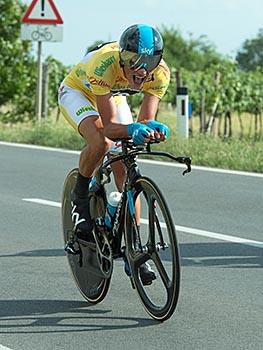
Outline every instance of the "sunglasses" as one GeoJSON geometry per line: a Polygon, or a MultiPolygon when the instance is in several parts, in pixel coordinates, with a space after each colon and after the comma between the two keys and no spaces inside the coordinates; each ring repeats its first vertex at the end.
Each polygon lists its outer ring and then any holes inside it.
{"type": "Polygon", "coordinates": [[[131,69],[136,70],[140,69],[144,69],[148,72],[152,71],[153,70],[157,67],[161,60],[162,56],[162,54],[154,55],[151,56],[143,54],[137,54],[132,52],[126,51],[122,51],[120,54],[122,63],[127,66],[131,69]]]}

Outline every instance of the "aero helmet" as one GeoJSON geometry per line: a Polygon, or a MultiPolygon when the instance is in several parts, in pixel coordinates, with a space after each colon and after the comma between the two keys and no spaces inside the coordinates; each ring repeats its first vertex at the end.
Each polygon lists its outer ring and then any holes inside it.
{"type": "Polygon", "coordinates": [[[131,69],[137,69],[144,68],[149,72],[155,69],[158,65],[162,57],[163,51],[163,41],[161,36],[159,32],[151,26],[147,25],[140,24],[136,24],[129,27],[124,31],[120,38],[119,44],[120,48],[120,58],[121,64],[126,65],[131,69]]]}

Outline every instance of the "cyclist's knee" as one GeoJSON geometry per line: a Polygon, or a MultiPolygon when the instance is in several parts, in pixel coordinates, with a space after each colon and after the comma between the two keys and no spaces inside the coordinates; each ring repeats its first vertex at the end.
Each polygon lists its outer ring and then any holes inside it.
{"type": "Polygon", "coordinates": [[[92,117],[91,118],[87,118],[82,122],[81,123],[79,127],[79,131],[83,138],[87,141],[89,153],[93,155],[95,158],[99,158],[103,156],[108,151],[112,144],[110,140],[105,137],[100,126],[100,120],[99,120],[92,117]]]}
{"type": "Polygon", "coordinates": [[[111,145],[111,144],[110,140],[106,139],[105,137],[101,137],[101,138],[97,140],[96,144],[92,145],[94,146],[94,151],[101,155],[103,155],[108,152],[111,145]]]}
{"type": "Polygon", "coordinates": [[[96,135],[98,136],[92,139],[94,140],[89,140],[88,143],[89,147],[88,145],[89,153],[91,154],[95,157],[93,158],[100,158],[107,153],[111,145],[111,144],[110,140],[106,139],[105,137],[101,135],[96,135]]]}

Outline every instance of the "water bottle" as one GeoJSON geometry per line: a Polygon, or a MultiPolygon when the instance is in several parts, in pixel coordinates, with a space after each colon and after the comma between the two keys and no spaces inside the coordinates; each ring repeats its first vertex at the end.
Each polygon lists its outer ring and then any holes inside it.
{"type": "Polygon", "coordinates": [[[105,216],[105,223],[106,225],[110,230],[113,226],[113,224],[115,216],[117,210],[118,204],[120,201],[121,197],[121,193],[119,192],[111,192],[108,198],[108,199],[105,216]]]}

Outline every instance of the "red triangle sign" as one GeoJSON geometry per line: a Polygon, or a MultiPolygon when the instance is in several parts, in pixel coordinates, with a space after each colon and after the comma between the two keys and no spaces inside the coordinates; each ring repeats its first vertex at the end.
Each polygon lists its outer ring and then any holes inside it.
{"type": "Polygon", "coordinates": [[[33,0],[31,4],[30,4],[21,21],[24,23],[31,24],[63,24],[63,21],[53,1],[54,0],[33,0]]]}

